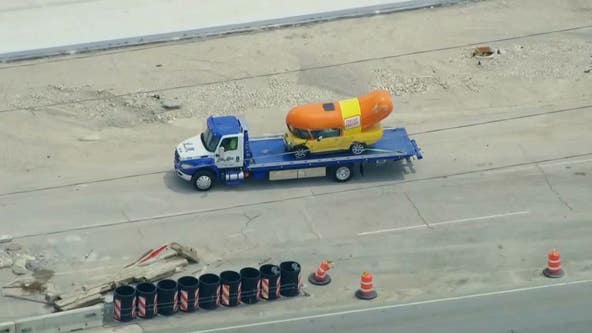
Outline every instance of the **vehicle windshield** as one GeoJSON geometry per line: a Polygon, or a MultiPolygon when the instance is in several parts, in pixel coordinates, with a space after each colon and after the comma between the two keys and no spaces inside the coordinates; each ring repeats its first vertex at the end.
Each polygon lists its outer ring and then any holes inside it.
{"type": "Polygon", "coordinates": [[[214,152],[220,140],[220,137],[216,136],[211,132],[209,128],[202,133],[201,138],[203,144],[207,151],[214,152]]]}
{"type": "Polygon", "coordinates": [[[291,126],[288,126],[289,131],[295,136],[301,139],[310,139],[310,135],[308,131],[308,130],[301,129],[295,128],[291,126]]]}

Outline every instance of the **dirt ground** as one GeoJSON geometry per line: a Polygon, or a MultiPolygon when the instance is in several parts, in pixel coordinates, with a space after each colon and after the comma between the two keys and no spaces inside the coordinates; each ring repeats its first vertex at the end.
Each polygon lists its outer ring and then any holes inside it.
{"type": "MultiPolygon", "coordinates": [[[[491,0],[465,3],[449,7],[428,9],[245,34],[201,41],[191,41],[0,65],[0,220],[15,237],[37,232],[34,227],[16,227],[21,223],[5,212],[23,196],[30,195],[33,205],[43,205],[39,190],[58,188],[132,176],[165,174],[171,170],[173,149],[177,143],[201,130],[208,114],[245,114],[253,136],[283,132],[285,113],[295,104],[331,100],[359,95],[375,88],[386,88],[394,95],[395,111],[384,123],[390,126],[405,126],[410,133],[425,133],[477,123],[592,106],[592,4],[588,1],[491,0]],[[495,53],[489,57],[473,56],[475,46],[489,45],[495,53]]],[[[37,246],[38,268],[52,270],[81,264],[81,254],[66,253],[37,246]]],[[[534,137],[552,139],[551,120],[532,121],[530,126],[506,127],[504,135],[512,136],[512,130],[524,131],[524,141],[534,137]]],[[[425,141],[426,165],[430,151],[452,144],[457,150],[439,154],[451,162],[463,145],[463,138],[450,135],[425,141]]],[[[92,231],[66,237],[76,238],[76,248],[90,256],[85,239],[92,231]]],[[[26,219],[70,219],[71,215],[44,216],[32,208],[26,219]]],[[[122,263],[135,254],[100,259],[105,266],[122,263]]],[[[470,286],[471,292],[489,288],[488,281],[470,286]]],[[[15,276],[5,268],[0,275],[6,283],[15,276]]],[[[463,281],[461,274],[451,273],[446,281],[463,281]]],[[[406,299],[412,300],[418,289],[409,288],[406,299]]],[[[71,195],[72,205],[76,207],[79,197],[71,195]]],[[[506,142],[501,136],[496,142],[505,147],[506,142]]],[[[349,240],[342,243],[355,248],[355,242],[349,240]]],[[[504,159],[501,150],[495,159],[504,159]]],[[[390,268],[385,264],[380,268],[388,272],[390,268]]],[[[130,181],[131,186],[143,186],[130,181]]]]}
{"type": "Polygon", "coordinates": [[[282,132],[284,115],[294,104],[330,100],[361,94],[373,88],[387,88],[395,95],[396,111],[386,125],[404,125],[413,130],[427,129],[442,120],[462,122],[473,118],[512,113],[517,108],[533,110],[557,106],[577,106],[590,100],[592,49],[589,29],[580,27],[590,24],[590,5],[585,1],[555,2],[484,1],[445,8],[438,8],[233,36],[211,40],[162,45],[22,63],[0,65],[0,91],[1,175],[4,193],[144,172],[161,171],[171,163],[162,158],[179,140],[202,129],[204,117],[210,114],[247,114],[253,135],[282,132]],[[472,58],[473,45],[489,44],[496,52],[492,59],[472,58]],[[105,170],[105,161],[125,161],[124,165],[105,170]],[[163,103],[173,107],[181,106],[174,110],[164,108],[163,103]],[[541,9],[532,14],[531,5],[541,9]]]}

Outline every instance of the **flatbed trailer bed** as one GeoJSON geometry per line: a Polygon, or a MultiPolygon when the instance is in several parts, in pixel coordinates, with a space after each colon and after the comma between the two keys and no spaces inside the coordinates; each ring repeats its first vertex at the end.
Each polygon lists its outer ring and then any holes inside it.
{"type": "Polygon", "coordinates": [[[309,155],[308,157],[300,159],[295,158],[293,153],[287,152],[283,135],[255,138],[249,140],[251,156],[248,160],[247,170],[257,178],[264,178],[266,172],[295,169],[336,166],[342,164],[347,165],[379,161],[393,161],[415,157],[419,159],[423,158],[421,151],[415,141],[409,137],[405,128],[385,128],[383,136],[378,142],[367,148],[361,155],[353,155],[348,151],[309,155]]]}

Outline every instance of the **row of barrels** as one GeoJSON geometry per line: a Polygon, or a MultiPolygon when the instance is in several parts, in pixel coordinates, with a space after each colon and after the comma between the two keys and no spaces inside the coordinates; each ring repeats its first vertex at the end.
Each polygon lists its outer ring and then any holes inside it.
{"type": "Polygon", "coordinates": [[[239,272],[227,270],[217,274],[207,273],[200,276],[183,276],[176,280],[170,279],[161,280],[156,283],[140,283],[136,285],[126,285],[116,288],[113,295],[113,318],[118,321],[126,322],[139,318],[149,319],[159,315],[172,315],[179,311],[188,312],[193,312],[200,308],[208,310],[216,309],[220,305],[232,307],[242,304],[253,304],[261,300],[273,301],[281,296],[292,297],[299,295],[301,286],[301,267],[296,261],[285,261],[278,265],[269,264],[263,265],[258,269],[253,267],[242,268],[239,272]]]}

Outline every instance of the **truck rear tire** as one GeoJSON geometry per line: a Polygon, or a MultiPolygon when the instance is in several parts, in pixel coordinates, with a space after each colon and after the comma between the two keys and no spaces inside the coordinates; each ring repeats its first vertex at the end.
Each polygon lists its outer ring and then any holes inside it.
{"type": "Polygon", "coordinates": [[[350,147],[350,152],[354,155],[358,155],[362,154],[365,150],[366,149],[366,145],[362,143],[358,142],[354,142],[350,147]]]}
{"type": "Polygon", "coordinates": [[[350,165],[339,165],[337,166],[331,167],[330,170],[332,177],[338,182],[345,182],[351,179],[351,178],[353,174],[353,167],[350,165]]]}
{"type": "Polygon", "coordinates": [[[209,171],[205,170],[200,171],[198,170],[192,177],[192,182],[196,190],[201,191],[206,191],[210,190],[213,186],[215,181],[215,177],[213,173],[209,171]]]}

